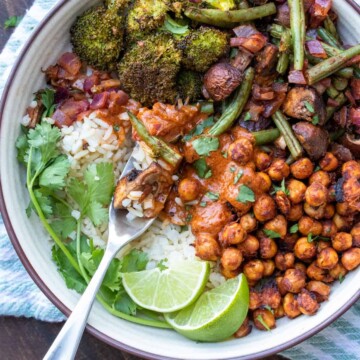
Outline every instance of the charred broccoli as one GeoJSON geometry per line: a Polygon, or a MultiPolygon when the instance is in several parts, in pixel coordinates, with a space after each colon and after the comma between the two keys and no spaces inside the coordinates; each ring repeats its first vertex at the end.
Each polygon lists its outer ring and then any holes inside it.
{"type": "Polygon", "coordinates": [[[177,74],[180,68],[181,58],[181,51],[175,47],[175,43],[171,35],[163,33],[155,35],[151,35],[136,43],[125,53],[118,66],[120,80],[124,90],[128,92],[130,96],[141,103],[146,106],[150,106],[157,101],[166,102],[173,102],[177,96],[176,87],[176,80],[177,74]]]}
{"type": "MultiPolygon", "coordinates": [[[[111,69],[115,66],[123,45],[123,17],[118,9],[107,8],[103,6],[97,6],[88,10],[78,17],[70,29],[71,41],[74,51],[82,60],[95,67],[102,70],[111,69]]],[[[123,4],[126,5],[126,1],[122,0],[123,4]]]]}
{"type": "Polygon", "coordinates": [[[203,83],[201,74],[196,72],[187,70],[184,70],[179,72],[177,79],[177,90],[180,98],[184,100],[188,98],[190,102],[198,100],[202,97],[202,87],[203,83]]]}
{"type": "Polygon", "coordinates": [[[217,29],[205,27],[201,27],[200,29],[191,31],[179,44],[179,48],[183,51],[183,56],[182,63],[185,68],[191,70],[201,72],[207,71],[210,66],[226,54],[228,47],[227,34],[217,29]]]}

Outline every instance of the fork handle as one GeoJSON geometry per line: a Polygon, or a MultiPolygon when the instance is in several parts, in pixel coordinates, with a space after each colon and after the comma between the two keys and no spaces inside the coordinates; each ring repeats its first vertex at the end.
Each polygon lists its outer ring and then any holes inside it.
{"type": "Polygon", "coordinates": [[[88,316],[96,295],[112,259],[113,259],[119,249],[111,246],[107,246],[106,250],[97,270],[91,280],[81,298],[73,311],[43,359],[44,360],[71,360],[75,357],[84,329],[86,325],[88,316]]]}

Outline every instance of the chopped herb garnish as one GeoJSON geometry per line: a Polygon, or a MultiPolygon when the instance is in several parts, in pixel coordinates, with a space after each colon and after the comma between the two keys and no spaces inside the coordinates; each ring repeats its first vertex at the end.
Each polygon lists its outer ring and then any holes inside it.
{"type": "Polygon", "coordinates": [[[168,268],[169,267],[164,264],[169,260],[166,258],[161,260],[157,263],[156,267],[160,269],[160,271],[162,271],[168,269],[168,268]]]}
{"type": "Polygon", "coordinates": [[[183,137],[183,140],[186,142],[190,140],[195,136],[201,135],[203,132],[205,128],[211,127],[215,123],[214,119],[215,118],[211,116],[197,125],[191,132],[183,137]]]}
{"type": "Polygon", "coordinates": [[[307,242],[310,243],[311,243],[316,240],[319,236],[317,236],[313,237],[312,233],[309,233],[307,236],[307,242]]]}
{"type": "Polygon", "coordinates": [[[22,19],[22,17],[20,16],[12,16],[5,20],[4,24],[4,28],[6,29],[10,28],[14,28],[14,27],[18,26],[22,19]]]}
{"type": "Polygon", "coordinates": [[[275,186],[274,184],[275,192],[280,191],[284,192],[287,197],[290,193],[289,191],[286,187],[285,183],[285,179],[284,177],[281,183],[281,186],[275,186]]]}
{"type": "Polygon", "coordinates": [[[322,169],[321,168],[319,165],[317,165],[314,170],[314,172],[316,172],[322,169]]]}
{"type": "Polygon", "coordinates": [[[243,203],[250,202],[254,202],[255,200],[255,195],[253,191],[248,187],[245,185],[241,185],[239,188],[239,192],[237,197],[236,200],[243,203]]]}
{"type": "Polygon", "coordinates": [[[267,331],[271,331],[271,330],[264,320],[263,319],[261,315],[258,315],[256,318],[267,331]]]}
{"type": "Polygon", "coordinates": [[[55,91],[51,89],[47,88],[43,90],[43,91],[41,94],[41,98],[42,102],[45,107],[45,110],[42,115],[43,119],[45,117],[50,117],[53,113],[55,109],[55,103],[54,105],[55,95],[55,91]]]}
{"type": "Polygon", "coordinates": [[[344,280],[345,278],[343,274],[341,273],[340,272],[339,279],[339,283],[341,284],[344,280]]]}
{"type": "Polygon", "coordinates": [[[227,152],[226,151],[222,151],[224,152],[221,152],[222,156],[226,159],[228,156],[227,152]]]}
{"type": "Polygon", "coordinates": [[[319,122],[319,117],[320,116],[316,115],[312,118],[312,123],[313,125],[317,125],[319,122]]]}
{"type": "Polygon", "coordinates": [[[265,305],[264,308],[265,309],[269,311],[273,314],[274,314],[274,310],[268,305],[265,305]]]}
{"type": "Polygon", "coordinates": [[[233,173],[235,172],[236,168],[232,166],[231,168],[230,166],[230,172],[233,173]]]}
{"type": "Polygon", "coordinates": [[[203,155],[208,156],[211,151],[216,151],[219,147],[219,139],[214,137],[202,137],[194,140],[192,143],[193,148],[194,148],[198,155],[203,156],[203,155]]]}
{"type": "Polygon", "coordinates": [[[191,221],[192,217],[192,215],[191,214],[187,214],[185,221],[188,223],[191,221]]]}
{"type": "Polygon", "coordinates": [[[234,179],[234,185],[236,185],[242,176],[243,175],[243,171],[241,170],[239,170],[235,176],[234,179]]]}
{"type": "Polygon", "coordinates": [[[217,193],[212,192],[208,192],[204,195],[211,200],[215,201],[219,199],[219,194],[217,193]]]}
{"type": "Polygon", "coordinates": [[[251,119],[251,115],[249,111],[247,112],[246,113],[243,120],[246,121],[252,120],[251,119]]]}
{"type": "Polygon", "coordinates": [[[298,224],[295,224],[291,226],[289,231],[290,231],[291,234],[293,234],[297,232],[298,232],[299,229],[298,224]]]}
{"type": "Polygon", "coordinates": [[[211,177],[212,176],[212,172],[210,168],[208,166],[205,159],[204,158],[200,158],[193,163],[193,167],[195,168],[197,175],[201,178],[206,179],[211,177]]]}
{"type": "Polygon", "coordinates": [[[114,127],[113,128],[115,132],[118,132],[120,128],[120,126],[116,124],[112,126],[114,127]]]}
{"type": "Polygon", "coordinates": [[[281,238],[281,235],[279,233],[269,229],[263,229],[263,231],[267,237],[272,238],[281,238]]]}
{"type": "Polygon", "coordinates": [[[199,205],[202,207],[204,207],[208,204],[204,201],[202,201],[202,203],[201,201],[199,205]]]}
{"type": "Polygon", "coordinates": [[[309,112],[314,113],[315,111],[313,105],[308,102],[309,101],[304,101],[304,104],[306,108],[309,112]]]}

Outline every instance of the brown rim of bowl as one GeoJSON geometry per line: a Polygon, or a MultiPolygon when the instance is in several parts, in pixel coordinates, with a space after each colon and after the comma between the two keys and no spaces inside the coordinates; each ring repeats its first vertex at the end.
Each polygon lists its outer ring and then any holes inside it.
{"type": "MultiPolygon", "coordinates": [[[[1,182],[0,180],[0,210],[10,239],[14,247],[16,252],[25,268],[33,280],[41,290],[58,309],[68,317],[71,312],[49,289],[36,272],[30,263],[21,247],[13,229],[5,204],[1,182]]],[[[296,345],[309,338],[329,325],[349,309],[360,297],[360,291],[349,300],[347,304],[334,313],[326,320],[308,332],[282,345],[250,355],[239,358],[228,358],[228,360],[236,359],[249,360],[259,359],[280,352],[296,345]]],[[[37,35],[50,20],[54,14],[58,12],[69,0],[63,0],[52,8],[43,20],[39,24],[25,44],[12,69],[3,92],[0,103],[0,134],[1,132],[1,126],[5,104],[10,88],[13,79],[16,75],[19,66],[22,62],[25,54],[33,42],[37,35]]],[[[148,359],[167,359],[172,360],[177,358],[166,357],[160,356],[134,348],[115,340],[99,331],[92,326],[87,325],[86,330],[91,334],[102,341],[120,350],[148,359]]],[[[346,2],[354,8],[354,10],[360,14],[360,6],[353,0],[346,0],[346,2]]]]}

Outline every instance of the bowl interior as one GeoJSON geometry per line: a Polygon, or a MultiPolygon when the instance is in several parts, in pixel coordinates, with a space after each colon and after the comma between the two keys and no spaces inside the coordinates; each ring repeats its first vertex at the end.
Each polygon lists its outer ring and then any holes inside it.
{"type": "MultiPolygon", "coordinates": [[[[77,15],[98,1],[92,0],[87,2],[73,1],[66,1],[57,7],[50,20],[45,20],[32,38],[31,43],[19,61],[10,86],[4,91],[1,125],[1,184],[5,207],[13,230],[12,240],[25,256],[23,260],[28,268],[33,270],[38,282],[64,312],[74,307],[80,296],[73,291],[68,290],[51,259],[51,243],[35,214],[29,219],[24,212],[29,200],[25,186],[25,171],[18,163],[16,157],[15,141],[20,131],[19,122],[32,98],[32,93],[44,85],[44,77],[40,70],[56,61],[60,54],[69,48],[69,28],[77,15]]],[[[333,286],[330,301],[323,303],[317,315],[312,317],[303,316],[291,321],[284,319],[278,320],[278,327],[270,332],[254,331],[246,338],[217,343],[197,343],[186,339],[172,331],[155,329],[133,324],[114,317],[105,311],[99,304],[95,303],[88,322],[93,328],[92,332],[113,345],[125,348],[147,357],[168,357],[180,359],[226,359],[235,357],[254,358],[266,353],[277,352],[288,346],[295,344],[329,323],[359,297],[360,269],[347,276],[343,283],[333,286]]],[[[340,32],[347,43],[352,44],[360,41],[360,30],[359,23],[360,17],[348,3],[342,0],[334,0],[334,7],[340,18],[340,32]]]]}

